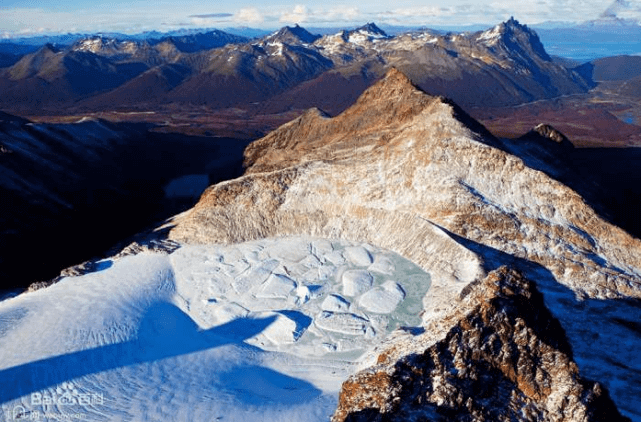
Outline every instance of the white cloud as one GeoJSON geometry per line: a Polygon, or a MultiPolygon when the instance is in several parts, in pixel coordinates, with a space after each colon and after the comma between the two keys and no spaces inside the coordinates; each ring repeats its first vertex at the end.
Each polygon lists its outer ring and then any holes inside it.
{"type": "Polygon", "coordinates": [[[283,23],[300,23],[308,21],[308,10],[306,6],[300,5],[296,5],[292,11],[285,12],[280,15],[279,21],[283,23]]]}
{"type": "Polygon", "coordinates": [[[45,11],[47,10],[36,8],[16,8],[3,10],[0,14],[0,26],[8,32],[23,35],[31,33],[41,33],[47,31],[55,32],[56,31],[61,31],[75,23],[79,17],[75,14],[65,12],[45,11]]]}
{"type": "Polygon", "coordinates": [[[442,2],[428,6],[420,5],[392,9],[385,13],[377,14],[381,20],[390,23],[408,25],[448,25],[495,24],[512,16],[524,23],[537,23],[547,21],[562,20],[580,22],[597,18],[612,0],[538,0],[531,2],[525,2],[513,0],[500,1],[496,0],[485,0],[474,3],[452,4],[455,2],[442,2]]]}
{"type": "Polygon", "coordinates": [[[264,17],[258,9],[254,8],[242,8],[233,16],[233,20],[238,23],[247,24],[258,24],[264,22],[264,17]]]}
{"type": "Polygon", "coordinates": [[[401,3],[387,0],[375,3],[358,0],[349,3],[332,0],[324,5],[308,3],[304,0],[297,0],[298,4],[282,8],[271,3],[264,3],[255,7],[240,0],[236,13],[215,13],[201,4],[188,7],[162,3],[152,7],[143,0],[115,8],[102,6],[71,11],[63,9],[37,8],[0,8],[0,22],[1,34],[36,33],[42,28],[47,32],[67,32],[74,28],[79,32],[102,31],[115,31],[130,32],[149,29],[164,29],[183,26],[206,27],[245,25],[272,29],[283,24],[323,25],[351,27],[369,22],[420,26],[485,24],[493,25],[512,16],[524,23],[531,24],[553,20],[561,20],[578,22],[598,18],[611,4],[610,12],[624,18],[641,18],[641,0],[622,0],[613,4],[613,0],[535,0],[531,2],[512,0],[485,0],[471,1],[433,0],[427,5],[419,0],[408,0],[401,3]]]}
{"type": "Polygon", "coordinates": [[[232,21],[230,19],[226,19],[201,17],[192,17],[190,18],[190,22],[193,26],[200,27],[207,27],[214,26],[219,23],[224,22],[228,22],[232,21]]]}
{"type": "Polygon", "coordinates": [[[451,9],[442,7],[426,6],[420,6],[422,7],[401,8],[392,10],[392,15],[400,16],[421,17],[436,17],[449,16],[453,13],[451,9]]]}
{"type": "Polygon", "coordinates": [[[353,21],[361,18],[362,14],[358,8],[354,7],[343,6],[339,6],[329,10],[327,14],[328,20],[334,20],[338,21],[342,20],[347,21],[353,21]]]}
{"type": "Polygon", "coordinates": [[[329,9],[310,9],[302,5],[296,5],[293,10],[289,10],[282,12],[279,18],[279,22],[284,23],[321,23],[365,22],[367,20],[365,16],[357,7],[340,5],[329,9]]]}
{"type": "Polygon", "coordinates": [[[53,11],[40,8],[15,8],[13,9],[5,9],[0,12],[0,28],[9,33],[21,36],[46,33],[83,32],[117,31],[126,32],[137,32],[158,27],[166,15],[164,10],[105,10],[101,9],[93,10],[77,10],[73,12],[59,11],[53,11]]]}

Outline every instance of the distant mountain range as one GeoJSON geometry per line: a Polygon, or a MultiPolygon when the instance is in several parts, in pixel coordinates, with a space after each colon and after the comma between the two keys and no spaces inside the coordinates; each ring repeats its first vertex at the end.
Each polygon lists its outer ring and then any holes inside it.
{"type": "Polygon", "coordinates": [[[533,30],[513,19],[487,30],[460,34],[442,34],[428,29],[390,36],[373,23],[355,29],[322,36],[313,34],[299,26],[287,27],[258,39],[251,40],[219,31],[143,40],[123,40],[101,36],[84,37],[66,48],[49,44],[24,56],[13,65],[0,71],[0,107],[11,110],[42,110],[64,108],[77,111],[137,106],[148,107],[174,103],[200,104],[215,108],[260,106],[265,112],[279,112],[294,108],[321,107],[331,113],[339,112],[354,101],[359,94],[392,67],[400,69],[426,92],[450,97],[466,107],[511,105],[562,95],[584,92],[592,86],[592,81],[574,71],[554,62],[533,30]]]}

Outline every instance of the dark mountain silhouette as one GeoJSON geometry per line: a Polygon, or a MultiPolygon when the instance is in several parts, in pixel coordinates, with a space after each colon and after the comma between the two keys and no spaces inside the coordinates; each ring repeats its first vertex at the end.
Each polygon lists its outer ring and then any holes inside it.
{"type": "Polygon", "coordinates": [[[15,64],[0,73],[0,88],[2,92],[4,104],[18,103],[27,106],[37,107],[49,104],[72,102],[81,98],[116,87],[146,70],[147,66],[142,63],[116,63],[109,59],[90,52],[78,51],[63,51],[49,44],[43,47],[36,52],[25,56],[15,64]]]}
{"type": "Polygon", "coordinates": [[[205,64],[198,72],[174,89],[167,98],[171,101],[205,104],[216,107],[227,107],[239,104],[261,101],[324,72],[332,67],[332,62],[313,49],[283,43],[276,45],[271,42],[256,45],[248,44],[231,47],[225,47],[223,51],[213,50],[201,57],[205,64]]]}
{"type": "Polygon", "coordinates": [[[596,81],[623,81],[632,79],[641,76],[641,57],[637,56],[632,56],[625,55],[621,56],[608,57],[591,61],[580,66],[577,70],[583,74],[591,78],[596,81]]]}
{"type": "Polygon", "coordinates": [[[246,37],[234,35],[218,30],[215,30],[204,33],[190,34],[188,35],[163,37],[157,40],[153,39],[148,41],[152,45],[166,41],[172,42],[178,50],[185,53],[189,53],[221,47],[229,44],[246,42],[250,39],[246,37]]]}
{"type": "Polygon", "coordinates": [[[293,27],[287,26],[282,28],[278,31],[263,38],[264,41],[271,42],[279,42],[294,45],[305,43],[310,44],[320,38],[320,35],[315,35],[309,32],[297,24],[293,27]]]}
{"type": "Polygon", "coordinates": [[[17,287],[56,277],[63,268],[87,260],[140,231],[150,224],[167,217],[189,205],[195,198],[178,201],[166,197],[163,188],[171,179],[190,174],[205,174],[212,182],[237,176],[241,172],[242,151],[247,142],[223,138],[204,138],[150,132],[145,125],[118,124],[92,119],[72,124],[36,124],[24,119],[0,112],[0,246],[0,289],[17,287]]]}

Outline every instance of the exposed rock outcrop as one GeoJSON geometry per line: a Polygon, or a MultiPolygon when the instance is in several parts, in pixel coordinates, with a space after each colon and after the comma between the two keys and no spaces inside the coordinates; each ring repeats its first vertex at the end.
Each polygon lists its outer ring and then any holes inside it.
{"type": "Polygon", "coordinates": [[[433,321],[422,335],[412,338],[400,337],[378,355],[377,364],[350,377],[343,385],[333,422],[356,421],[554,421],[624,421],[605,389],[599,384],[582,378],[573,359],[571,347],[560,324],[546,308],[542,297],[533,284],[514,271],[502,267],[490,273],[482,282],[470,285],[455,312],[439,321],[433,321]],[[440,337],[446,327],[450,327],[444,336],[440,337]]]}
{"type": "Polygon", "coordinates": [[[413,86],[401,72],[392,69],[380,82],[367,90],[351,108],[331,119],[314,109],[250,145],[245,152],[246,175],[208,188],[195,208],[177,218],[169,238],[180,242],[207,243],[231,243],[267,237],[307,235],[367,242],[396,252],[418,264],[432,275],[432,286],[424,301],[423,321],[426,325],[460,306],[458,296],[470,282],[483,278],[488,270],[507,264],[520,268],[528,278],[536,280],[552,313],[562,321],[582,373],[609,386],[614,400],[623,411],[641,417],[641,359],[635,351],[641,346],[637,322],[641,319],[641,242],[601,218],[583,198],[571,189],[519,158],[455,105],[439,97],[431,97],[413,86]]]}
{"type": "Polygon", "coordinates": [[[553,127],[547,124],[542,124],[538,125],[521,137],[521,139],[528,140],[545,140],[550,141],[561,147],[566,149],[573,148],[572,144],[565,135],[553,127]]]}

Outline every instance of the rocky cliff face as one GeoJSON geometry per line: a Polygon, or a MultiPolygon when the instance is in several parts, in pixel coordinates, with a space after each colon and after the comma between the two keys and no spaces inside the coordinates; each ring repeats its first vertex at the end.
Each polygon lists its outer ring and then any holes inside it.
{"type": "Polygon", "coordinates": [[[332,421],[408,421],[412,420],[485,421],[571,421],[630,420],[621,416],[605,389],[599,384],[582,378],[561,324],[550,314],[534,284],[526,280],[518,272],[502,267],[462,292],[460,306],[451,314],[439,321],[433,321],[425,327],[425,333],[417,336],[399,336],[378,355],[376,365],[351,377],[342,386],[338,408],[332,421]],[[444,327],[448,331],[439,339],[444,327]]]}
{"type": "MultiPolygon", "coordinates": [[[[176,218],[169,238],[182,243],[231,243],[266,237],[306,235],[366,242],[397,252],[425,269],[432,277],[432,287],[424,300],[423,321],[426,325],[443,319],[461,306],[461,292],[474,281],[483,279],[488,272],[506,264],[521,270],[527,278],[535,280],[547,306],[565,330],[581,375],[601,382],[609,388],[615,403],[626,414],[641,418],[641,360],[635,350],[641,346],[638,321],[641,316],[641,242],[602,219],[580,195],[533,166],[522,150],[507,147],[448,100],[429,96],[413,86],[401,72],[392,69],[380,82],[366,91],[352,107],[332,119],[315,109],[248,146],[245,155],[246,174],[242,177],[210,187],[192,210],[176,218]]],[[[526,396],[533,400],[562,394],[557,390],[526,396]]],[[[543,364],[532,358],[533,373],[543,364]]],[[[374,357],[363,365],[377,363],[374,357]]],[[[513,337],[509,346],[518,348],[513,337]]]]}

